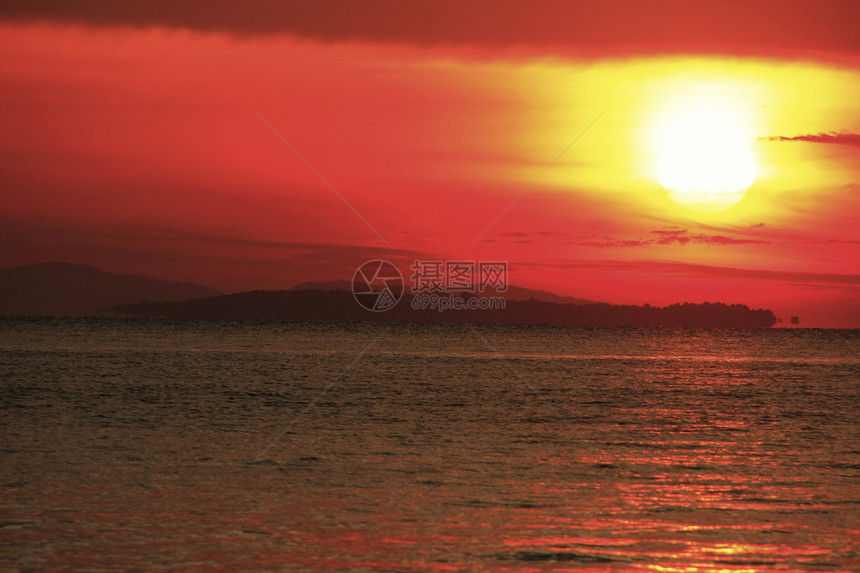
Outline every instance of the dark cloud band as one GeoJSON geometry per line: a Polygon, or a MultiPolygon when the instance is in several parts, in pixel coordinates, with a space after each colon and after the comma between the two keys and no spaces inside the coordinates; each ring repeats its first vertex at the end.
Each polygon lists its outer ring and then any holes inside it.
{"type": "Polygon", "coordinates": [[[819,2],[785,2],[781,0],[656,0],[649,2],[626,0],[571,2],[559,0],[374,0],[286,0],[208,0],[204,1],[146,0],[7,0],[0,5],[0,18],[7,20],[69,22],[100,26],[161,26],[206,31],[221,31],[243,36],[289,34],[331,42],[349,40],[425,45],[465,46],[493,50],[517,47],[535,48],[541,51],[589,56],[612,54],[692,53],[769,54],[776,52],[822,52],[860,56],[860,36],[856,32],[856,23],[860,17],[860,4],[853,0],[823,0],[819,2]]]}

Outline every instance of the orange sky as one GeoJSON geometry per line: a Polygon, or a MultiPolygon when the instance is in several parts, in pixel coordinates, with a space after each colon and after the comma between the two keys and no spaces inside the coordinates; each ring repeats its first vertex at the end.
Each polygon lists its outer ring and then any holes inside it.
{"type": "Polygon", "coordinates": [[[217,1],[208,12],[171,10],[169,3],[129,3],[120,8],[90,2],[15,3],[0,9],[0,237],[0,267],[59,260],[86,263],[108,270],[200,282],[225,291],[288,287],[301,281],[349,278],[363,260],[380,257],[406,264],[414,258],[508,260],[513,283],[608,302],[660,304],[719,300],[772,308],[782,318],[798,313],[804,325],[860,327],[860,44],[856,31],[860,13],[854,3],[701,3],[692,12],[686,3],[571,3],[356,4],[335,1],[287,7],[261,1],[239,14],[217,1]],[[692,211],[673,202],[657,178],[655,137],[676,110],[703,102],[729,111],[739,122],[755,158],[757,178],[741,202],[717,214],[692,211]],[[277,136],[283,137],[355,208],[355,213],[277,136]],[[542,175],[545,168],[597,117],[597,121],[542,175]]]}

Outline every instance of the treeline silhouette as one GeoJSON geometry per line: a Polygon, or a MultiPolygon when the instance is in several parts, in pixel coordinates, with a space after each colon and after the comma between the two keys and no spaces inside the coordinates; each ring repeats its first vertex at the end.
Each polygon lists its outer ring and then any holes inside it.
{"type": "Polygon", "coordinates": [[[118,306],[113,309],[116,313],[134,316],[199,319],[245,319],[433,322],[621,326],[642,326],[762,328],[774,325],[777,320],[771,310],[753,310],[745,305],[717,303],[686,303],[660,307],[653,306],[615,305],[606,303],[584,304],[565,304],[535,300],[507,301],[504,309],[480,310],[437,310],[428,308],[416,310],[412,308],[413,295],[406,293],[394,308],[383,312],[373,312],[360,307],[350,292],[339,290],[294,290],[290,291],[254,291],[176,302],[147,302],[118,306]]]}

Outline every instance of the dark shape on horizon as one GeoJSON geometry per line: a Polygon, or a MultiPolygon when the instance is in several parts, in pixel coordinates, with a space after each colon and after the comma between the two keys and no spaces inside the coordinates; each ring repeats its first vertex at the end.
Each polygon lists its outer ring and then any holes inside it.
{"type": "Polygon", "coordinates": [[[798,325],[799,323],[799,317],[797,316],[792,316],[790,319],[790,323],[793,325],[798,325]]]}
{"type": "MultiPolygon", "coordinates": [[[[539,301],[566,304],[597,304],[597,301],[561,295],[552,292],[513,285],[508,285],[503,297],[508,301],[525,301],[533,298],[539,301]]],[[[291,291],[306,290],[316,290],[331,291],[340,290],[349,292],[353,287],[352,282],[345,280],[339,280],[337,281],[328,281],[322,282],[308,281],[295,286],[290,289],[291,291]]],[[[490,289],[489,294],[493,296],[490,289]]]]}
{"type": "Polygon", "coordinates": [[[412,305],[413,294],[406,294],[396,307],[386,312],[372,312],[359,307],[351,293],[344,290],[316,290],[264,291],[260,290],[179,302],[152,302],[118,306],[114,311],[129,316],[198,319],[365,321],[532,324],[560,325],[761,328],[769,327],[777,322],[771,310],[752,310],[745,305],[720,303],[676,304],[664,307],[603,304],[563,304],[532,299],[523,301],[507,301],[505,309],[487,310],[449,310],[442,312],[433,309],[413,310],[412,305]]]}
{"type": "Polygon", "coordinates": [[[138,275],[116,274],[103,271],[87,265],[66,263],[40,263],[25,266],[0,270],[0,315],[96,316],[115,314],[106,309],[119,305],[147,301],[178,301],[220,295],[216,290],[194,283],[162,280],[138,275]]]}

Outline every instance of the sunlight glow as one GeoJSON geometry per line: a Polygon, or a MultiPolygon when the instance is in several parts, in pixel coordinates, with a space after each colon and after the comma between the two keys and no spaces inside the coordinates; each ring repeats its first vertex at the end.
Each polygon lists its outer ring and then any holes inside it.
{"type": "Polygon", "coordinates": [[[676,203],[694,210],[707,212],[723,210],[739,202],[755,179],[755,160],[736,117],[724,110],[694,105],[691,109],[683,110],[669,117],[660,128],[658,176],[660,182],[676,203]]]}

